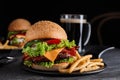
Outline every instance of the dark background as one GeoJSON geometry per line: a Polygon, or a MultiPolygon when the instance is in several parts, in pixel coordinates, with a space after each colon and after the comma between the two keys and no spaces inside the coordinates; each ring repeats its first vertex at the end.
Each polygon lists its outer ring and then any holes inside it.
{"type": "MultiPolygon", "coordinates": [[[[89,21],[96,16],[100,14],[111,12],[119,12],[120,10],[120,5],[118,1],[114,0],[53,0],[55,1],[51,0],[13,0],[15,1],[9,0],[3,1],[1,0],[0,3],[0,36],[5,37],[6,37],[7,33],[7,28],[10,22],[15,19],[18,18],[24,18],[28,19],[31,23],[32,24],[36,22],[36,21],[43,20],[51,20],[59,23],[59,20],[60,14],[67,13],[73,13],[82,14],[86,14],[87,16],[88,21],[89,21]]],[[[94,27],[92,25],[92,34],[90,42],[92,44],[98,44],[95,33],[96,31],[94,27]]],[[[109,41],[113,40],[112,39],[112,37],[111,37],[109,41]]],[[[117,39],[119,43],[119,39],[117,36],[117,39]]],[[[114,28],[113,27],[112,25],[110,29],[114,28]]],[[[117,42],[117,44],[116,46],[120,45],[117,42]]],[[[116,29],[119,30],[120,28],[118,28],[116,29]]],[[[105,31],[106,32],[105,34],[109,32],[105,31]]],[[[120,30],[119,33],[117,34],[120,34],[120,30]]],[[[113,35],[115,34],[110,34],[113,35]]],[[[120,25],[118,26],[120,27],[120,25]]]]}

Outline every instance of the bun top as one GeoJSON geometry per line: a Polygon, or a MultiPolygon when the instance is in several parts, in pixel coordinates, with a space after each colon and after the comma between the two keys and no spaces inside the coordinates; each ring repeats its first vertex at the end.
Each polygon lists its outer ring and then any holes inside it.
{"type": "Polygon", "coordinates": [[[9,24],[8,29],[8,31],[14,31],[27,30],[30,28],[31,24],[28,20],[20,18],[14,20],[9,24]]]}
{"type": "Polygon", "coordinates": [[[32,25],[32,26],[26,33],[26,42],[37,39],[47,39],[52,38],[63,39],[67,39],[67,35],[65,31],[61,26],[54,22],[45,20],[43,21],[39,21],[32,25]]]}

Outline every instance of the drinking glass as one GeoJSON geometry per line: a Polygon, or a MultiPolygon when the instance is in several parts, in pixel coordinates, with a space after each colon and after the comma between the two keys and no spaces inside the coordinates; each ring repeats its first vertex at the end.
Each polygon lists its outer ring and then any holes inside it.
{"type": "Polygon", "coordinates": [[[91,25],[87,20],[87,16],[83,14],[61,14],[60,17],[60,21],[61,25],[65,30],[67,34],[68,38],[68,40],[73,41],[71,40],[75,40],[76,43],[79,47],[78,52],[82,54],[85,52],[85,47],[88,43],[90,39],[91,31],[91,25]]]}

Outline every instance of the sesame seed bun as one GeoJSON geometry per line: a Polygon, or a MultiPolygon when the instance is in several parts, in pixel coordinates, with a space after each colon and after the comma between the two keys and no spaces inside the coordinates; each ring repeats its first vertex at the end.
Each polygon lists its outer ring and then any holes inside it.
{"type": "Polygon", "coordinates": [[[26,33],[26,42],[37,39],[47,39],[52,38],[63,39],[67,39],[67,35],[65,31],[61,26],[54,22],[46,20],[42,21],[39,21],[32,25],[32,26],[26,33]]]}
{"type": "Polygon", "coordinates": [[[30,28],[31,24],[28,20],[21,18],[19,18],[14,20],[9,24],[8,29],[8,31],[15,31],[28,30],[30,28]]]}

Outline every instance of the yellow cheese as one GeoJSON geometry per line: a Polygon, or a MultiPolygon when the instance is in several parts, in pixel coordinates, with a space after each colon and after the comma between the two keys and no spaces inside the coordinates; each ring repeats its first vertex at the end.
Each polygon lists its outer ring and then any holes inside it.
{"type": "Polygon", "coordinates": [[[65,48],[60,48],[58,49],[52,50],[45,53],[44,56],[51,61],[54,62],[54,61],[59,53],[60,52],[65,48]]]}

